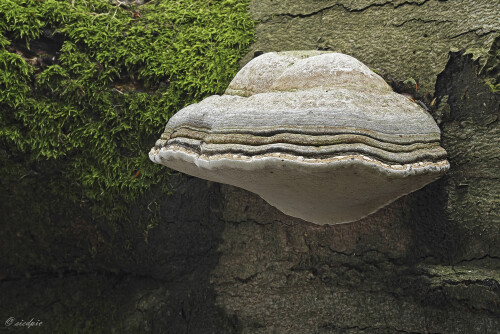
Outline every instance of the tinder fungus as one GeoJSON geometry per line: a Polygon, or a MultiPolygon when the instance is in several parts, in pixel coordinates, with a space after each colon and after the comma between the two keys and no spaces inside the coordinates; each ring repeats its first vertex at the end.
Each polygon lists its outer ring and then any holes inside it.
{"type": "Polygon", "coordinates": [[[170,119],[163,134],[149,154],[151,160],[190,175],[243,188],[255,193],[286,214],[319,224],[335,224],[355,221],[372,213],[402,196],[418,189],[442,176],[449,167],[445,150],[439,146],[440,130],[430,115],[416,103],[401,95],[394,93],[384,80],[355,58],[344,54],[314,51],[268,53],[254,59],[241,69],[222,96],[215,95],[182,109],[170,119]]]}

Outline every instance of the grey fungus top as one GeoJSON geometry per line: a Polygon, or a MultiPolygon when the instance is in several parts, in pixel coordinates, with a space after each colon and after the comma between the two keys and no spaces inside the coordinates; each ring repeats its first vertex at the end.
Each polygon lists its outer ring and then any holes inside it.
{"type": "Polygon", "coordinates": [[[222,96],[212,96],[181,110],[170,119],[162,135],[150,152],[150,160],[191,175],[240,187],[258,194],[265,200],[287,214],[318,224],[336,224],[358,220],[406,194],[418,189],[442,176],[449,167],[444,149],[439,146],[440,131],[433,119],[425,110],[402,95],[394,93],[384,80],[355,58],[339,53],[315,51],[290,51],[265,54],[254,59],[241,69],[222,96]]]}

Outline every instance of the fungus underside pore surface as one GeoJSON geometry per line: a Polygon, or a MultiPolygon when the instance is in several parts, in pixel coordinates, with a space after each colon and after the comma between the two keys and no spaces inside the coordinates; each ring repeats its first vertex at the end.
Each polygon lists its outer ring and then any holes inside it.
{"type": "Polygon", "coordinates": [[[7,266],[47,266],[60,244],[78,242],[81,254],[60,255],[72,260],[68,268],[81,269],[87,257],[97,257],[105,249],[113,248],[113,234],[132,240],[122,240],[117,248],[130,250],[139,234],[147,241],[147,232],[155,223],[158,207],[156,197],[169,191],[167,170],[149,162],[147,151],[171,115],[184,106],[210,95],[222,93],[238,69],[238,62],[253,40],[253,22],[247,14],[248,0],[236,0],[209,2],[202,0],[180,1],[152,1],[140,6],[120,6],[105,0],[72,1],[2,0],[0,5],[0,167],[2,178],[0,182],[0,211],[6,226],[1,236],[4,250],[16,255],[2,258],[7,266]],[[75,236],[75,241],[67,240],[68,233],[75,236]],[[40,243],[47,252],[37,252],[40,243]],[[149,210],[137,209],[137,204],[149,210]]]}

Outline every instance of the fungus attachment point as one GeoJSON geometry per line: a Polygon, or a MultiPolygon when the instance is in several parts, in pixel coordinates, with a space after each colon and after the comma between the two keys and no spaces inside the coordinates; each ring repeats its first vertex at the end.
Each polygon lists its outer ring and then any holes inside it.
{"type": "Polygon", "coordinates": [[[222,96],[212,96],[181,110],[170,119],[163,134],[149,154],[151,160],[190,175],[243,188],[255,193],[286,214],[319,224],[335,224],[357,221],[402,196],[418,189],[442,176],[449,168],[445,150],[439,146],[440,131],[433,119],[425,110],[401,95],[394,93],[384,80],[355,58],[343,54],[317,51],[292,51],[264,54],[254,59],[241,69],[222,96]]]}

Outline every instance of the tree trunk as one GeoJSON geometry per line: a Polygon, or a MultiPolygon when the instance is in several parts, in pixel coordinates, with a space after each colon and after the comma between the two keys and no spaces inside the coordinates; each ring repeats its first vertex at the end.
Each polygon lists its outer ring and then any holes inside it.
{"type": "MultiPolygon", "coordinates": [[[[90,318],[106,332],[112,327],[116,332],[187,333],[500,333],[500,96],[491,83],[499,73],[500,41],[500,3],[496,1],[388,0],[295,0],[253,0],[249,8],[256,22],[256,40],[241,65],[260,52],[316,49],[336,51],[352,55],[382,75],[396,91],[410,93],[426,104],[442,130],[442,146],[447,150],[451,168],[445,177],[357,222],[332,226],[319,226],[286,216],[255,195],[243,190],[178,174],[173,176],[174,195],[162,199],[160,204],[161,224],[149,231],[149,239],[134,263],[115,264],[121,270],[60,277],[44,274],[39,277],[6,281],[0,285],[2,297],[9,302],[0,306],[1,321],[11,317],[40,320],[45,324],[38,329],[48,332],[63,325],[71,317],[90,318]]],[[[68,332],[77,331],[68,325],[68,332]]]]}

